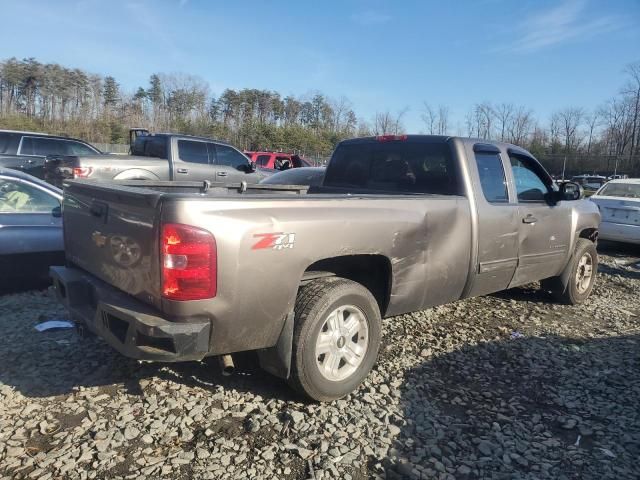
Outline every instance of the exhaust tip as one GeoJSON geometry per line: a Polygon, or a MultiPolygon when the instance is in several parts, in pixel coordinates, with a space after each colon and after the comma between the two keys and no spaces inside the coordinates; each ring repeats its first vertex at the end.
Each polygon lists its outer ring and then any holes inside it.
{"type": "Polygon", "coordinates": [[[222,374],[224,376],[230,376],[235,372],[235,367],[232,356],[228,354],[224,355],[221,355],[219,358],[222,374]]]}

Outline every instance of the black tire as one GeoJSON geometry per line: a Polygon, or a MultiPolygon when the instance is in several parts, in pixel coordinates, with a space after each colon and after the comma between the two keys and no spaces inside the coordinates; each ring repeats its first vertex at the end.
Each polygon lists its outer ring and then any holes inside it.
{"type": "Polygon", "coordinates": [[[598,257],[596,247],[594,243],[587,239],[579,238],[576,244],[573,257],[561,275],[559,276],[546,279],[541,282],[541,288],[551,292],[555,299],[561,303],[572,305],[580,304],[588,298],[593,288],[597,274],[598,264],[598,257]],[[586,256],[589,256],[592,270],[591,276],[586,289],[579,289],[577,278],[581,259],[586,256]],[[562,280],[565,275],[568,279],[566,287],[562,280]]]}
{"type": "Polygon", "coordinates": [[[381,317],[378,305],[370,291],[358,283],[337,277],[315,280],[300,289],[296,300],[291,372],[289,383],[294,389],[316,401],[331,401],[344,397],[356,389],[366,377],[376,362],[381,338],[381,317]],[[329,380],[321,373],[316,354],[316,342],[328,317],[335,309],[346,305],[354,306],[363,313],[368,327],[367,348],[359,364],[353,373],[343,380],[329,380]]]}

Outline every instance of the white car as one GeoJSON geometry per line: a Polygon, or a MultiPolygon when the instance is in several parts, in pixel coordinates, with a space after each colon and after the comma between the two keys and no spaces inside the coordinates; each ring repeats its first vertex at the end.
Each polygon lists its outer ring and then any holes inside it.
{"type": "Polygon", "coordinates": [[[590,199],[598,205],[602,219],[599,232],[599,239],[629,243],[640,244],[640,179],[620,179],[610,181],[601,187],[590,199]]]}

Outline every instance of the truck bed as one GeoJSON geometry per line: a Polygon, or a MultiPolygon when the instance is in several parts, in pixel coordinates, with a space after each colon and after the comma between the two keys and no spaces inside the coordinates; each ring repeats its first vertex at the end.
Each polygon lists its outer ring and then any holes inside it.
{"type": "Polygon", "coordinates": [[[283,318],[294,304],[296,291],[305,271],[321,259],[357,255],[374,257],[393,272],[394,281],[384,313],[393,314],[460,298],[469,273],[471,226],[469,202],[465,197],[421,194],[347,193],[334,188],[311,191],[305,186],[255,185],[251,186],[176,182],[149,182],[97,183],[85,181],[70,181],[65,184],[64,216],[67,263],[134,297],[174,321],[201,315],[212,319],[216,329],[226,340],[224,345],[212,341],[212,353],[273,345],[280,324],[271,327],[274,318],[283,318]],[[161,292],[160,233],[163,225],[169,223],[187,224],[205,229],[214,235],[217,248],[217,294],[215,299],[182,302],[165,299],[161,292]],[[426,243],[455,246],[434,250],[425,248],[426,243]],[[259,334],[254,332],[256,323],[263,326],[259,334]],[[282,244],[272,242],[276,237],[285,239],[282,244]]]}

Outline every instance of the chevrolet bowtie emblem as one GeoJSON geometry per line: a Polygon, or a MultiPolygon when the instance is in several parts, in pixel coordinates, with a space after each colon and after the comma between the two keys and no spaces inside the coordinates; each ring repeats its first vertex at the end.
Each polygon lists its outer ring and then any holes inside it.
{"type": "Polygon", "coordinates": [[[98,247],[102,247],[106,245],[107,237],[100,232],[95,230],[92,234],[92,239],[96,246],[98,247]]]}

